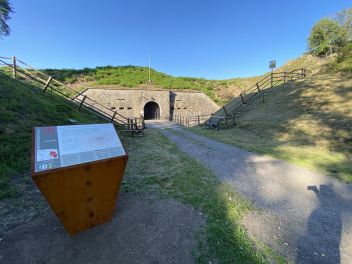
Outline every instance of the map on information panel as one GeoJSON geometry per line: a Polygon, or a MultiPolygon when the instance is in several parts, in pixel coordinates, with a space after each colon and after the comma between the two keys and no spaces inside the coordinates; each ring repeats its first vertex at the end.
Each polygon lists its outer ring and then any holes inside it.
{"type": "Polygon", "coordinates": [[[95,124],[91,125],[79,125],[63,126],[41,127],[35,128],[35,172],[43,171],[58,168],[94,161],[104,159],[121,156],[126,154],[115,130],[112,124],[95,124]]]}

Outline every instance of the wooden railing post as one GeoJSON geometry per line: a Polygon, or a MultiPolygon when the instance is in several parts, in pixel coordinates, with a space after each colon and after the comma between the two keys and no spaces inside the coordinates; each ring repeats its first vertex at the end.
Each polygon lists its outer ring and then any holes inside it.
{"type": "Polygon", "coordinates": [[[273,72],[271,72],[271,87],[273,87],[273,72]]]}
{"type": "Polygon", "coordinates": [[[46,82],[44,87],[44,91],[45,93],[52,79],[52,76],[50,76],[46,82]]]}
{"type": "Polygon", "coordinates": [[[256,86],[259,93],[261,91],[258,83],[256,83],[256,86]]]}
{"type": "Polygon", "coordinates": [[[223,108],[225,115],[228,115],[228,113],[224,105],[223,108]]]}
{"type": "Polygon", "coordinates": [[[115,111],[111,118],[111,122],[113,122],[117,113],[117,111],[115,111]]]}
{"type": "Polygon", "coordinates": [[[200,116],[198,114],[198,126],[200,126],[200,116]]]}
{"type": "Polygon", "coordinates": [[[285,70],[284,75],[284,79],[283,77],[284,84],[286,81],[286,74],[287,74],[285,70]]]}
{"type": "Polygon", "coordinates": [[[243,104],[245,103],[242,93],[240,95],[241,100],[243,104]]]}
{"type": "Polygon", "coordinates": [[[81,102],[79,106],[79,111],[81,109],[82,105],[83,105],[86,98],[86,95],[84,95],[83,100],[82,98],[81,102]]]}
{"type": "Polygon", "coordinates": [[[16,58],[14,55],[12,59],[13,63],[13,79],[16,79],[17,77],[17,67],[16,58]]]}

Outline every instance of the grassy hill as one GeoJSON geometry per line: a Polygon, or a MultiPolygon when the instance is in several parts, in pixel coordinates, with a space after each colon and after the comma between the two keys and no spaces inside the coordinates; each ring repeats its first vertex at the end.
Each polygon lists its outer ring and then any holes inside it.
{"type": "MultiPolygon", "coordinates": [[[[184,77],[176,77],[151,69],[151,75],[152,83],[148,82],[148,67],[130,66],[106,66],[93,68],[75,69],[42,69],[41,71],[64,83],[71,88],[81,91],[88,87],[94,87],[98,86],[107,89],[119,87],[122,88],[134,88],[149,89],[153,88],[164,89],[180,89],[200,91],[206,94],[215,101],[218,105],[224,105],[229,102],[232,98],[239,95],[241,91],[245,90],[264,77],[269,72],[256,76],[242,78],[241,77],[221,80],[211,80],[202,78],[184,77]]],[[[306,68],[311,75],[323,68],[338,68],[336,64],[332,63],[334,58],[319,58],[308,54],[304,54],[298,58],[289,61],[275,70],[276,72],[285,71],[290,71],[300,68],[306,68]]],[[[0,67],[1,71],[11,75],[12,70],[5,67],[0,67]]]]}
{"type": "MultiPolygon", "coordinates": [[[[227,87],[227,81],[207,80],[202,78],[182,77],[174,77],[151,69],[152,83],[148,84],[148,68],[136,66],[104,66],[106,67],[86,68],[81,70],[63,69],[48,69],[44,70],[45,73],[52,76],[57,79],[72,86],[79,90],[81,90],[87,87],[98,86],[105,86],[107,89],[112,86],[125,87],[155,88],[176,89],[184,89],[202,91],[210,97],[216,102],[221,104],[224,100],[229,99],[217,92],[223,87],[227,87]]],[[[232,80],[230,84],[239,90],[240,84],[237,80],[232,80]]]]}
{"type": "Polygon", "coordinates": [[[16,193],[14,186],[10,184],[11,180],[29,170],[30,164],[31,135],[33,126],[57,125],[68,124],[68,119],[74,119],[82,123],[91,123],[101,121],[93,116],[80,112],[58,97],[45,94],[34,86],[15,81],[6,75],[0,73],[0,86],[1,90],[0,97],[0,189],[0,198],[12,196],[16,193]]]}
{"type": "Polygon", "coordinates": [[[236,126],[230,130],[216,131],[194,128],[197,132],[224,142],[238,146],[249,150],[271,155],[313,169],[320,170],[347,182],[352,182],[352,73],[345,72],[321,71],[306,79],[272,88],[265,97],[264,103],[262,96],[256,98],[237,112],[236,126]]]}
{"type": "MultiPolygon", "coordinates": [[[[151,73],[152,84],[148,84],[148,68],[136,66],[104,66],[106,67],[86,68],[81,70],[65,69],[45,69],[46,74],[50,75],[59,80],[79,90],[82,90],[87,87],[102,86],[108,89],[112,87],[139,87],[144,89],[153,88],[178,89],[187,89],[201,91],[205,93],[217,103],[223,105],[237,95],[244,89],[253,84],[264,76],[263,75],[246,78],[235,78],[223,80],[210,80],[202,78],[182,77],[175,77],[157,71],[152,68],[151,73]]],[[[290,61],[275,71],[289,71],[295,69],[304,67],[310,69],[312,73],[326,61],[309,55],[303,55],[300,58],[290,61]]]]}

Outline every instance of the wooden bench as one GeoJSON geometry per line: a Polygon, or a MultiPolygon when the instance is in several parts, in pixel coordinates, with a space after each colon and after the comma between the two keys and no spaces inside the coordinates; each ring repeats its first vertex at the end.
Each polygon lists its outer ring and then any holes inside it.
{"type": "Polygon", "coordinates": [[[126,132],[131,133],[131,136],[134,137],[135,135],[140,136],[144,136],[144,132],[145,126],[143,121],[141,124],[135,123],[132,124],[132,123],[128,125],[126,129],[120,130],[122,132],[126,132]]]}

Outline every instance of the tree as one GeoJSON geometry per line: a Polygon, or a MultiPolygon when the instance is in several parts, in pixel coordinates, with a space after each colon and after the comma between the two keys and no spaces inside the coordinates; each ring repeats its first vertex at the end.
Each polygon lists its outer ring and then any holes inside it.
{"type": "Polygon", "coordinates": [[[11,6],[8,0],[0,0],[0,36],[8,36],[10,33],[10,28],[7,23],[7,22],[10,18],[10,13],[14,12],[13,11],[11,6]]]}
{"type": "Polygon", "coordinates": [[[347,33],[345,29],[341,26],[340,26],[338,22],[327,18],[324,18],[314,25],[308,40],[309,48],[310,52],[318,56],[325,56],[339,51],[339,49],[345,45],[347,41],[347,33]]]}
{"type": "Polygon", "coordinates": [[[336,19],[341,26],[346,30],[349,42],[350,41],[352,41],[352,8],[348,9],[345,9],[338,13],[336,19]]]}

